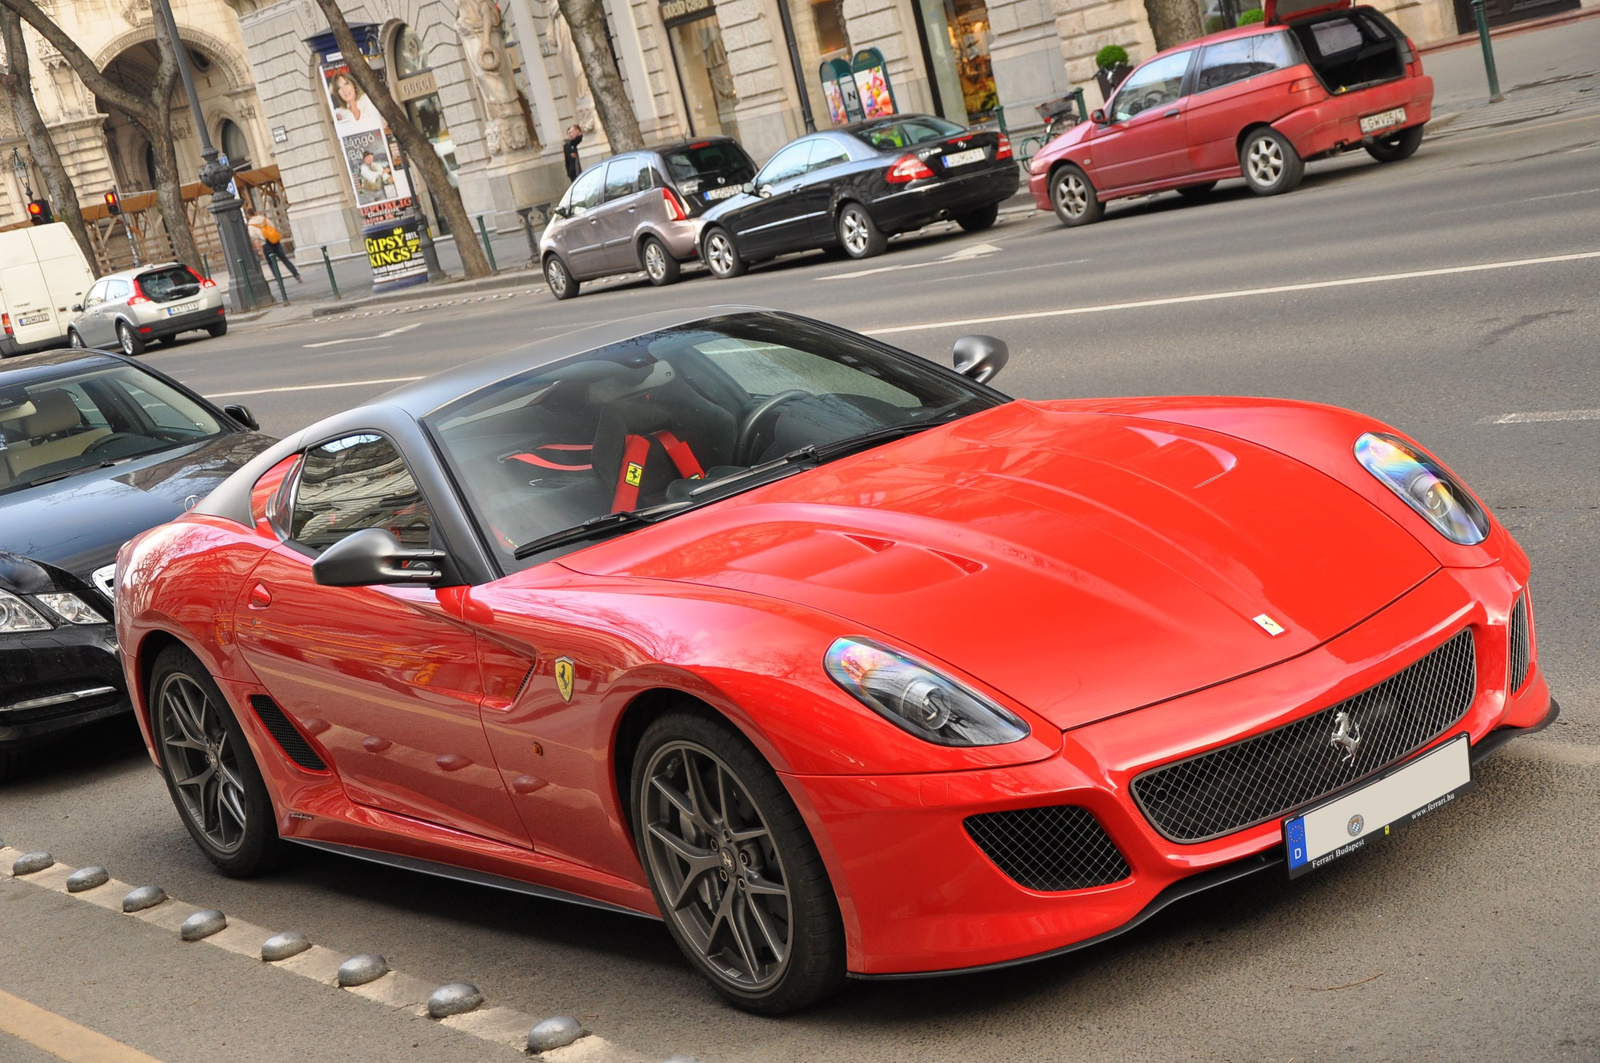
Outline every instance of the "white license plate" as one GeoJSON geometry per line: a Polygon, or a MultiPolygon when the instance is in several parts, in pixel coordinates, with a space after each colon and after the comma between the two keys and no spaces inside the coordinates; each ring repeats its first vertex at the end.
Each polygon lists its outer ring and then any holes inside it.
{"type": "Polygon", "coordinates": [[[1316,869],[1365,846],[1368,841],[1388,836],[1391,831],[1447,804],[1472,786],[1468,735],[1464,734],[1354,790],[1282,823],[1290,878],[1316,869]]]}
{"type": "Polygon", "coordinates": [[[34,312],[30,314],[23,314],[18,316],[17,321],[17,326],[22,327],[29,326],[46,322],[50,319],[50,312],[46,310],[34,312]]]}
{"type": "Polygon", "coordinates": [[[1406,121],[1406,110],[1402,107],[1361,118],[1359,124],[1362,134],[1368,134],[1383,129],[1399,125],[1406,121]]]}
{"type": "Polygon", "coordinates": [[[943,158],[944,166],[949,169],[981,161],[986,158],[986,148],[977,148],[959,152],[946,154],[943,158]]]}
{"type": "Polygon", "coordinates": [[[709,202],[713,202],[728,198],[741,192],[741,186],[737,185],[729,185],[709,190],[703,193],[704,198],[709,202]]]}
{"type": "Polygon", "coordinates": [[[201,308],[201,301],[192,302],[181,304],[167,308],[167,312],[169,316],[175,316],[196,311],[201,308]]]}

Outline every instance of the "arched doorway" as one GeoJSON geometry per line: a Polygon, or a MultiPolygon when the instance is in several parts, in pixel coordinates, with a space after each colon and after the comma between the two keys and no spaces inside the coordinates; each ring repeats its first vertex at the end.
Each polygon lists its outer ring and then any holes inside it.
{"type": "MultiPolygon", "coordinates": [[[[235,110],[238,88],[233,84],[224,66],[200,47],[185,42],[203,113],[207,116],[208,128],[215,132],[215,144],[235,161],[250,157],[249,140],[239,125],[225,115],[235,110]]],[[[101,104],[101,110],[109,114],[105,127],[113,171],[125,190],[147,190],[154,187],[154,153],[144,133],[116,111],[101,104]]],[[[160,65],[154,40],[132,44],[114,57],[104,68],[105,76],[139,97],[148,98],[160,65]]],[[[174,80],[172,99],[172,126],[178,134],[174,142],[180,178],[185,183],[195,180],[202,162],[199,137],[194,131],[181,81],[174,80]]]]}
{"type": "MultiPolygon", "coordinates": [[[[389,60],[388,74],[395,98],[403,105],[413,124],[427,136],[435,152],[444,164],[452,187],[457,185],[456,173],[459,167],[454,143],[437,89],[437,85],[423,40],[409,25],[400,22],[391,32],[386,49],[389,60]]],[[[430,222],[436,232],[448,233],[448,224],[431,190],[427,190],[430,222]]],[[[421,173],[414,167],[411,178],[426,188],[421,173]]]]}

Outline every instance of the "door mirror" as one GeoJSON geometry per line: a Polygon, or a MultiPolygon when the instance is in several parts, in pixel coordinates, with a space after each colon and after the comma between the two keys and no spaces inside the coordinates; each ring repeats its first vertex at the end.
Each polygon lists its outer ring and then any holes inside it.
{"type": "Polygon", "coordinates": [[[223,411],[234,420],[252,431],[258,431],[260,426],[256,418],[246,406],[239,404],[228,404],[223,406],[223,411]]]}
{"type": "Polygon", "coordinates": [[[325,550],[312,565],[313,580],[321,586],[361,586],[407,584],[436,584],[442,579],[441,564],[447,555],[444,551],[407,547],[386,529],[370,528],[352,533],[325,550]]]}
{"type": "Polygon", "coordinates": [[[78,313],[83,312],[84,308],[82,303],[72,305],[71,312],[78,313]]]}
{"type": "Polygon", "coordinates": [[[1091,114],[1091,121],[1100,126],[1108,125],[1106,114],[1103,109],[1096,109],[1091,114]]]}
{"type": "Polygon", "coordinates": [[[741,189],[742,192],[747,195],[754,194],[755,190],[755,185],[753,181],[747,181],[742,184],[741,189]]]}
{"type": "Polygon", "coordinates": [[[983,335],[970,335],[959,338],[953,346],[953,365],[957,372],[980,383],[986,383],[997,375],[1010,359],[1007,343],[995,337],[983,335]]]}

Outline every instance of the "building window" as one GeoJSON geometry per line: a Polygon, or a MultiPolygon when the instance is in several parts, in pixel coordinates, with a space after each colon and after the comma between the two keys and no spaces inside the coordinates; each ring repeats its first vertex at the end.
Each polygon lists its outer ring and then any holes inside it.
{"type": "Polygon", "coordinates": [[[227,157],[230,164],[236,167],[250,161],[250,151],[248,141],[240,127],[230,119],[223,118],[219,126],[219,140],[222,151],[227,157]]]}
{"type": "MultiPolygon", "coordinates": [[[[850,59],[850,45],[842,10],[843,0],[779,0],[788,5],[788,24],[792,27],[799,66],[795,74],[812,100],[823,100],[820,67],[824,61],[836,58],[850,59]]],[[[829,119],[827,108],[813,106],[813,120],[826,125],[829,119]]]]}
{"type": "Polygon", "coordinates": [[[1000,106],[990,60],[990,22],[984,0],[915,0],[914,6],[938,108],[945,117],[966,124],[977,124],[993,120],[1000,106]]]}
{"type": "Polygon", "coordinates": [[[738,133],[734,110],[737,102],[732,75],[714,7],[708,0],[667,0],[662,5],[662,14],[687,109],[691,135],[721,134],[737,138],[738,133]]]}

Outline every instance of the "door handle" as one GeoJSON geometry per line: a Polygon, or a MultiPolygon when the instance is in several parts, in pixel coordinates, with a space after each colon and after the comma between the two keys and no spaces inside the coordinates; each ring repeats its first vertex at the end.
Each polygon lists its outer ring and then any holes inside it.
{"type": "Polygon", "coordinates": [[[1167,118],[1178,117],[1180,113],[1178,109],[1174,109],[1163,114],[1163,118],[1167,118]]]}
{"type": "Polygon", "coordinates": [[[629,207],[627,213],[636,213],[636,207],[629,207]]]}
{"type": "Polygon", "coordinates": [[[251,589],[248,596],[248,604],[250,609],[263,609],[271,605],[272,597],[270,591],[264,584],[258,582],[251,589]]]}

